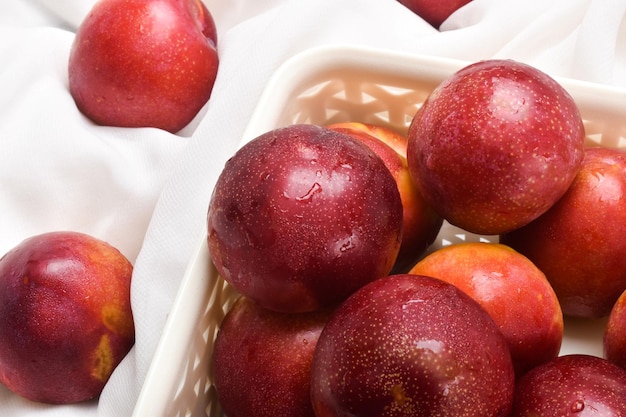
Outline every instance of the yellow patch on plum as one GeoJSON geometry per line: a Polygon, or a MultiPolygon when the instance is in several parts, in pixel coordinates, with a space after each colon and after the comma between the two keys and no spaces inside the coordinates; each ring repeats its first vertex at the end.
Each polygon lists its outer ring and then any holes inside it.
{"type": "Polygon", "coordinates": [[[131,315],[121,310],[113,305],[109,304],[102,307],[101,313],[102,322],[109,331],[127,337],[132,337],[134,332],[134,324],[131,315]]]}
{"type": "Polygon", "coordinates": [[[105,381],[109,378],[114,366],[114,360],[109,336],[105,334],[101,336],[100,341],[98,345],[92,354],[93,364],[91,375],[94,379],[101,381],[105,381]]]}

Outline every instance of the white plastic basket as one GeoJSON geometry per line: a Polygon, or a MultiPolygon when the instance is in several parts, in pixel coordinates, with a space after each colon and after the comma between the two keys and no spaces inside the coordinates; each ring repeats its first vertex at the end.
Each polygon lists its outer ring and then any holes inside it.
{"type": "MultiPolygon", "coordinates": [[[[290,59],[276,72],[267,85],[242,139],[242,144],[271,129],[295,123],[329,124],[337,122],[356,121],[384,125],[405,133],[413,116],[430,91],[445,78],[468,63],[465,62],[357,47],[331,46],[309,50],[290,59]]],[[[197,248],[184,277],[136,406],[134,416],[202,416],[217,417],[222,415],[212,383],[211,359],[214,339],[222,319],[236,297],[236,293],[219,276],[210,262],[206,239],[206,230],[201,230],[197,248]]],[[[626,91],[573,80],[558,79],[577,101],[585,122],[588,144],[626,149],[626,91]]],[[[592,321],[567,319],[561,354],[580,352],[602,356],[601,338],[606,320],[592,321]]],[[[495,241],[494,236],[477,236],[445,223],[431,250],[449,244],[465,241],[495,241]]]]}

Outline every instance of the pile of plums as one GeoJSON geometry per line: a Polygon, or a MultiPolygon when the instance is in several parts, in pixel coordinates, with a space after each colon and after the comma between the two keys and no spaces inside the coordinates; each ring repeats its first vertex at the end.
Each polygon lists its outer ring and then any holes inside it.
{"type": "Polygon", "coordinates": [[[406,135],[355,121],[325,126],[299,123],[266,132],[241,147],[226,164],[216,184],[208,211],[208,243],[211,259],[221,276],[241,294],[224,320],[214,344],[213,380],[220,403],[228,417],[261,416],[565,416],[597,409],[616,416],[626,410],[626,365],[625,298],[617,301],[626,288],[626,153],[614,149],[585,147],[585,128],[576,103],[560,84],[536,68],[510,60],[486,60],[464,67],[436,87],[414,116],[406,135]],[[605,336],[606,359],[583,354],[560,356],[565,315],[583,318],[610,317],[605,336]],[[499,238],[499,242],[457,243],[428,251],[445,221],[469,232],[499,238]]]}

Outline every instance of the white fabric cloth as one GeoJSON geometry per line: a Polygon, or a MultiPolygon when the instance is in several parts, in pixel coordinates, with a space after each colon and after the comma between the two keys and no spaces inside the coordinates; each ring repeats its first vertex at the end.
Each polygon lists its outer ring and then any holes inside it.
{"type": "Polygon", "coordinates": [[[0,253],[4,253],[28,236],[52,230],[70,229],[89,233],[116,245],[135,265],[132,298],[136,327],[136,345],[112,376],[98,402],[68,406],[50,406],[28,402],[0,387],[1,416],[130,416],[185,269],[204,223],[211,190],[227,158],[234,152],[258,98],[272,72],[289,57],[311,47],[332,43],[365,45],[474,61],[489,58],[512,58],[534,65],[554,76],[570,77],[626,88],[626,0],[475,0],[450,17],[438,32],[394,0],[204,0],[215,19],[219,35],[220,68],[212,97],[191,125],[176,135],[154,129],[129,129],[95,126],[78,112],[67,89],[67,60],[74,31],[95,0],[3,0],[0,10],[0,253]]]}

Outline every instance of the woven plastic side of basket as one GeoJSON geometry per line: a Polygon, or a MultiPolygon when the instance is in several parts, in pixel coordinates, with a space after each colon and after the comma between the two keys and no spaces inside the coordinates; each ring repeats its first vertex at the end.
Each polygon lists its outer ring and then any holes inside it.
{"type": "MultiPolygon", "coordinates": [[[[206,307],[196,325],[197,330],[192,340],[181,341],[181,345],[188,353],[187,361],[179,380],[179,385],[169,408],[164,415],[178,417],[189,416],[208,416],[215,417],[221,415],[221,411],[211,379],[212,369],[211,363],[213,342],[219,328],[220,323],[238,295],[214,270],[210,275],[213,279],[209,280],[209,285],[207,289],[207,293],[203,295],[206,301],[206,307]]],[[[213,269],[211,264],[206,267],[213,269]]]]}

